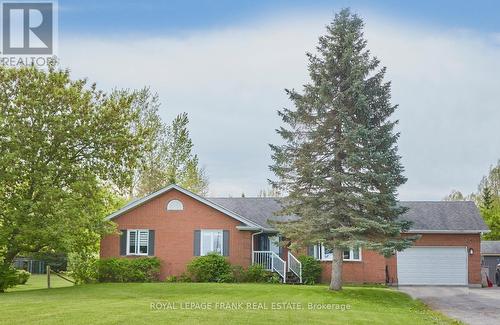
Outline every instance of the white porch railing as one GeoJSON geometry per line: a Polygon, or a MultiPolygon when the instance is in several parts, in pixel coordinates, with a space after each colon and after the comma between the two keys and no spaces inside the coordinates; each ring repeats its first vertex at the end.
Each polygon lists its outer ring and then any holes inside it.
{"type": "Polygon", "coordinates": [[[299,279],[300,283],[302,283],[302,266],[300,261],[290,252],[288,252],[288,271],[290,271],[294,273],[299,279]]]}
{"type": "Polygon", "coordinates": [[[258,264],[263,266],[263,268],[269,271],[277,272],[282,278],[284,284],[286,281],[286,262],[282,259],[275,253],[271,251],[253,251],[253,264],[258,264]]]}

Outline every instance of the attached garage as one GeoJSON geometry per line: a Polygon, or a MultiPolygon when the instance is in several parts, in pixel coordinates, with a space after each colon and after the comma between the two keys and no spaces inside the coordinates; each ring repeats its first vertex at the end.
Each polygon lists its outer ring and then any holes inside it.
{"type": "Polygon", "coordinates": [[[468,285],[468,255],[466,247],[443,247],[433,246],[431,247],[413,247],[397,253],[397,276],[399,285],[468,285]]]}

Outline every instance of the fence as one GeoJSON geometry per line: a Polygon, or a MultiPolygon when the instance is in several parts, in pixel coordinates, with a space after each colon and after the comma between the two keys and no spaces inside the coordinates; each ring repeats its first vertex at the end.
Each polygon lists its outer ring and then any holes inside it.
{"type": "Polygon", "coordinates": [[[56,276],[74,284],[75,284],[75,282],[60,273],[53,270],[52,271],[49,265],[46,266],[47,282],[47,288],[51,288],[51,275],[56,275],[56,276]]]}
{"type": "Polygon", "coordinates": [[[16,258],[13,262],[13,266],[18,269],[22,269],[27,271],[33,274],[44,274],[46,271],[46,265],[45,261],[27,258],[25,258],[19,257],[21,258],[16,258]]]}

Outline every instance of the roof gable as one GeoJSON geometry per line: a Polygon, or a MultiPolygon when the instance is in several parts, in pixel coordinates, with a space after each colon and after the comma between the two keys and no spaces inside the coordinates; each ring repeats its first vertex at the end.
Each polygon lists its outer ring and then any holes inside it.
{"type": "Polygon", "coordinates": [[[145,204],[167,192],[174,190],[178,191],[218,211],[223,213],[228,216],[241,222],[245,225],[243,226],[259,228],[259,227],[255,222],[228,209],[201,196],[174,184],[168,186],[150,194],[142,198],[130,202],[120,209],[111,214],[106,217],[106,220],[111,220],[120,216],[127,212],[145,204]]]}

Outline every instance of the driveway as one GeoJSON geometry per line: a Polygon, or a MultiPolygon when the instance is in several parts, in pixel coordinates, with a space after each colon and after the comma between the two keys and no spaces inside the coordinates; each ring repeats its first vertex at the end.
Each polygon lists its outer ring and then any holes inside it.
{"type": "Polygon", "coordinates": [[[479,324],[498,324],[500,321],[500,287],[486,288],[445,287],[437,287],[433,286],[423,287],[412,286],[410,287],[400,287],[399,290],[408,294],[412,297],[420,299],[433,309],[441,312],[451,317],[472,325],[479,324]]]}

